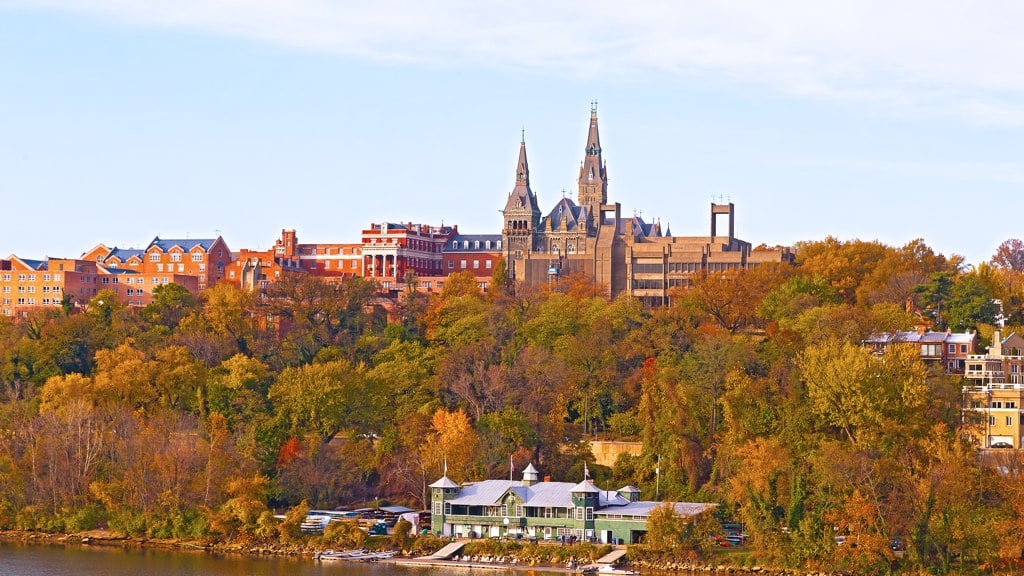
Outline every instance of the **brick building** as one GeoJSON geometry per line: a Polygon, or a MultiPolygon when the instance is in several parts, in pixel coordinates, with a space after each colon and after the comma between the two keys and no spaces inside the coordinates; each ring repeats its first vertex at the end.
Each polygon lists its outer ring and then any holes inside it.
{"type": "Polygon", "coordinates": [[[476,277],[489,279],[502,256],[502,236],[498,234],[476,234],[472,235],[454,234],[445,245],[442,256],[442,270],[445,275],[469,270],[476,277]]]}
{"type": "Polygon", "coordinates": [[[361,236],[364,272],[366,277],[380,281],[384,289],[395,289],[399,283],[403,283],[407,274],[422,278],[427,277],[431,278],[446,275],[443,266],[443,253],[445,246],[453,236],[457,234],[457,228],[452,226],[433,226],[413,223],[401,224],[387,222],[373,225],[362,231],[361,236]]]}
{"type": "Polygon", "coordinates": [[[48,308],[57,309],[67,300],[68,305],[79,306],[86,303],[102,289],[109,288],[127,303],[129,296],[121,281],[126,274],[122,271],[110,269],[93,260],[52,258],[44,260],[33,260],[12,255],[7,259],[0,260],[0,314],[7,316],[23,315],[32,309],[48,308]]]}
{"type": "Polygon", "coordinates": [[[237,258],[226,270],[226,279],[239,287],[247,289],[263,288],[287,274],[310,274],[332,282],[363,275],[362,245],[357,243],[299,243],[296,230],[282,230],[281,235],[269,250],[242,249],[236,254],[237,258]]]}
{"type": "Polygon", "coordinates": [[[547,215],[542,215],[537,197],[530,186],[525,140],[521,141],[514,188],[508,196],[503,212],[502,245],[510,276],[517,283],[535,285],[551,281],[569,273],[578,272],[589,278],[609,297],[627,294],[637,297],[647,305],[667,304],[670,288],[687,285],[690,275],[702,271],[721,271],[746,268],[769,263],[792,262],[795,255],[786,248],[754,249],[750,243],[735,237],[735,208],[733,204],[711,204],[710,236],[674,237],[667,229],[663,232],[659,221],[646,222],[639,216],[623,217],[620,203],[608,203],[608,176],[600,142],[596,107],[592,107],[584,156],[579,172],[577,201],[562,197],[547,215]],[[728,226],[720,231],[717,221],[724,217],[728,226]]]}
{"type": "Polygon", "coordinates": [[[152,301],[152,290],[157,286],[172,283],[181,285],[194,294],[224,278],[227,266],[233,261],[233,256],[222,236],[210,239],[163,239],[156,237],[144,249],[109,248],[101,243],[81,256],[83,260],[94,262],[116,278],[110,278],[108,287],[116,291],[126,304],[134,306],[144,306],[152,301]]]}
{"type": "Polygon", "coordinates": [[[914,331],[898,331],[891,333],[886,332],[873,334],[863,341],[864,345],[868,346],[877,354],[881,354],[888,346],[899,343],[907,343],[913,345],[918,351],[923,361],[929,365],[941,367],[946,372],[952,374],[964,374],[966,360],[977,352],[977,336],[976,332],[954,333],[949,331],[941,332],[926,331],[923,326],[914,331]]]}

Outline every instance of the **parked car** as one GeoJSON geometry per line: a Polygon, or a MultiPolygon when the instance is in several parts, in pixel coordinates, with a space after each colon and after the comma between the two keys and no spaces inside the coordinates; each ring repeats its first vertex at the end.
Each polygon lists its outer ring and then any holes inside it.
{"type": "Polygon", "coordinates": [[[1001,441],[990,444],[990,448],[1004,449],[1009,448],[1013,448],[1013,446],[1010,442],[1001,441]]]}

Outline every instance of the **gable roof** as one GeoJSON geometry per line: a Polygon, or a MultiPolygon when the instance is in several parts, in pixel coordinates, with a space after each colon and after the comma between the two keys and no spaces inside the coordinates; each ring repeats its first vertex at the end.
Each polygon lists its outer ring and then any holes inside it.
{"type": "Polygon", "coordinates": [[[569,198],[563,197],[554,207],[546,217],[546,221],[551,230],[556,230],[561,229],[563,220],[567,231],[573,231],[585,224],[587,212],[587,208],[578,206],[569,198]]]}
{"type": "Polygon", "coordinates": [[[22,258],[13,254],[9,256],[9,260],[16,261],[29,270],[47,270],[47,262],[43,260],[38,260],[22,258]]]}
{"type": "Polygon", "coordinates": [[[161,251],[166,252],[176,246],[187,252],[198,246],[208,252],[210,248],[221,238],[207,239],[164,239],[157,237],[144,249],[147,251],[154,246],[158,247],[161,251]]]}
{"type": "Polygon", "coordinates": [[[143,257],[144,251],[140,249],[123,249],[115,247],[108,252],[108,253],[104,258],[105,261],[111,258],[117,258],[122,262],[126,262],[133,256],[141,258],[143,257]]]}

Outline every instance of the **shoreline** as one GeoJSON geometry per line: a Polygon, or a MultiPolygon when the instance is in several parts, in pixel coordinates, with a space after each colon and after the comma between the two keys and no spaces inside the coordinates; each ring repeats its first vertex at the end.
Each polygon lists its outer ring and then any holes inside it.
{"type": "MultiPolygon", "coordinates": [[[[283,545],[279,544],[265,545],[224,542],[206,542],[199,540],[163,539],[124,536],[103,530],[95,530],[72,534],[11,530],[0,530],[0,543],[10,543],[41,546],[49,545],[114,548],[141,550],[162,550],[166,551],[256,557],[279,556],[306,559],[313,563],[323,562],[313,558],[314,554],[325,551],[312,547],[283,545]]],[[[470,569],[491,570],[538,571],[561,573],[575,573],[574,569],[557,566],[502,563],[464,562],[422,557],[396,557],[374,561],[381,563],[399,564],[407,566],[466,568],[470,569]]]]}
{"type": "MultiPolygon", "coordinates": [[[[103,530],[94,530],[72,534],[9,530],[0,530],[0,543],[15,543],[27,545],[49,545],[116,548],[142,550],[163,550],[167,551],[250,557],[278,556],[283,557],[302,558],[314,563],[323,562],[314,559],[313,555],[324,550],[306,546],[274,544],[253,544],[174,539],[160,539],[124,536],[103,530]]],[[[756,566],[752,567],[733,565],[679,562],[657,563],[642,560],[631,565],[636,569],[657,574],[681,573],[686,574],[752,574],[778,576],[796,576],[806,574],[825,576],[826,572],[796,570],[756,566]]],[[[494,571],[498,570],[544,572],[575,574],[577,570],[558,565],[519,563],[490,563],[446,560],[428,557],[395,557],[374,562],[431,568],[443,567],[494,571]]]]}

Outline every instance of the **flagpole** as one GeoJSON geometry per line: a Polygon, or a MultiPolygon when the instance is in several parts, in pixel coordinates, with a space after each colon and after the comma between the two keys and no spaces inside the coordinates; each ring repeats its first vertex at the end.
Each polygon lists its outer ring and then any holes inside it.
{"type": "Polygon", "coordinates": [[[660,499],[660,467],[661,455],[657,455],[656,476],[656,501],[660,499]]]}

